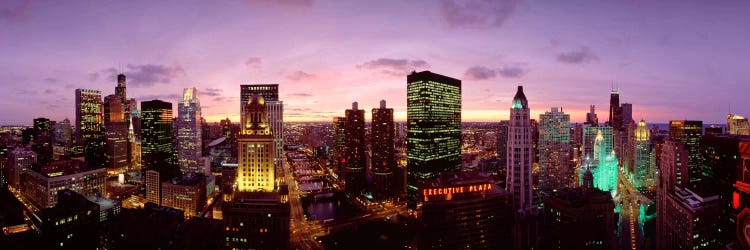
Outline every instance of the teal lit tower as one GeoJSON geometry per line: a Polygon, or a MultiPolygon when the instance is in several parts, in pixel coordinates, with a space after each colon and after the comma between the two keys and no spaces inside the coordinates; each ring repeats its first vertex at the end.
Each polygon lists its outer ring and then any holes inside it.
{"type": "Polygon", "coordinates": [[[444,172],[459,172],[461,165],[460,150],[461,128],[461,84],[460,80],[426,71],[413,72],[407,76],[407,196],[409,207],[416,208],[419,190],[426,181],[444,172]]]}
{"type": "Polygon", "coordinates": [[[579,177],[582,181],[584,172],[589,168],[594,176],[594,186],[601,190],[611,192],[612,196],[616,196],[618,177],[618,159],[614,151],[613,144],[613,128],[608,126],[603,127],[586,127],[584,130],[583,140],[584,140],[582,166],[579,173],[579,177]]]}

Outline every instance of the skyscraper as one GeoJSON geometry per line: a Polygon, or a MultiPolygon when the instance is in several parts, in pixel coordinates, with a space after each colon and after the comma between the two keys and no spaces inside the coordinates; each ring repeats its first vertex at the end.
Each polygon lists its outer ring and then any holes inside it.
{"type": "Polygon", "coordinates": [[[564,113],[555,106],[550,111],[540,115],[539,157],[540,161],[540,185],[543,192],[549,192],[553,190],[559,190],[564,188],[573,186],[572,179],[575,173],[570,165],[570,115],[564,113]]]}
{"type": "Polygon", "coordinates": [[[622,103],[621,105],[622,119],[622,125],[625,127],[630,124],[633,123],[632,110],[632,104],[630,103],[622,103]]]}
{"type": "Polygon", "coordinates": [[[55,142],[58,144],[65,146],[70,146],[72,141],[72,127],[69,119],[65,118],[64,120],[55,124],[55,142]]]}
{"type": "Polygon", "coordinates": [[[507,177],[506,188],[513,196],[513,203],[514,211],[522,217],[534,208],[533,201],[532,158],[532,147],[530,111],[522,86],[518,86],[517,91],[513,99],[510,111],[510,121],[508,137],[507,177]]]}
{"type": "Polygon", "coordinates": [[[241,85],[241,117],[244,117],[242,107],[247,102],[253,94],[259,94],[264,98],[266,106],[268,110],[268,122],[271,128],[271,132],[274,137],[274,146],[275,158],[274,160],[276,168],[281,168],[283,163],[283,102],[279,98],[279,91],[278,84],[251,84],[249,85],[241,85]]]}
{"type": "Polygon", "coordinates": [[[288,249],[289,237],[289,228],[290,205],[282,199],[275,185],[275,144],[269,120],[269,114],[267,104],[262,95],[254,94],[244,103],[241,120],[240,129],[237,141],[238,147],[238,165],[236,177],[237,186],[235,192],[222,207],[222,213],[227,239],[226,246],[231,248],[252,249],[288,249]]]}
{"type": "Polygon", "coordinates": [[[342,176],[342,168],[345,161],[344,155],[345,147],[345,131],[346,121],[345,117],[340,117],[336,116],[338,117],[333,117],[333,138],[332,161],[332,165],[334,173],[340,177],[342,176]]]}
{"type": "Polygon", "coordinates": [[[591,112],[587,113],[585,125],[594,126],[598,126],[598,120],[597,116],[595,112],[595,105],[590,105],[590,111],[591,112]]]}
{"type": "Polygon", "coordinates": [[[104,102],[104,123],[106,143],[107,169],[108,176],[112,176],[123,173],[127,170],[128,162],[128,131],[126,119],[126,114],[125,110],[127,105],[124,104],[121,97],[117,95],[110,95],[105,97],[104,102]]]}
{"type": "Polygon", "coordinates": [[[238,158],[237,187],[240,192],[253,192],[257,191],[266,192],[270,192],[275,190],[274,148],[274,138],[268,120],[268,112],[264,98],[258,94],[254,94],[247,102],[243,108],[243,115],[239,138],[238,139],[238,158]]]}
{"type": "Polygon", "coordinates": [[[142,154],[142,162],[143,170],[155,170],[159,172],[161,180],[168,180],[180,175],[177,164],[174,143],[173,114],[171,103],[158,100],[141,102],[142,116],[141,123],[142,121],[142,142],[141,146],[142,154]]]}
{"type": "Polygon", "coordinates": [[[614,152],[613,127],[604,126],[602,127],[588,127],[584,128],[583,141],[582,167],[579,171],[579,177],[589,168],[594,175],[594,186],[604,191],[610,192],[614,195],[617,189],[618,173],[618,159],[614,152]]]}
{"type": "Polygon", "coordinates": [[[702,180],[702,155],[700,152],[700,143],[702,136],[702,121],[676,120],[672,120],[670,124],[669,134],[670,140],[676,141],[682,143],[689,154],[688,161],[688,167],[690,182],[696,182],[702,180]]]}
{"type": "Polygon", "coordinates": [[[641,119],[638,123],[635,133],[634,140],[635,138],[634,149],[634,161],[633,186],[642,191],[650,187],[652,188],[655,183],[655,177],[653,174],[656,172],[652,169],[651,158],[650,132],[645,121],[641,119]]]}
{"type": "Polygon", "coordinates": [[[200,102],[197,96],[197,92],[196,88],[185,88],[183,92],[183,98],[178,105],[177,132],[177,146],[178,162],[180,169],[183,174],[190,173],[202,173],[203,171],[198,165],[198,160],[202,154],[201,141],[202,137],[201,120],[201,111],[200,102]]]}
{"type": "Polygon", "coordinates": [[[103,138],[103,113],[101,92],[97,90],[81,89],[75,89],[76,113],[76,143],[79,145],[84,145],[86,140],[93,138],[103,138]]]}
{"type": "Polygon", "coordinates": [[[744,117],[734,114],[727,114],[727,134],[734,135],[750,135],[750,126],[748,123],[748,119],[744,117]]]}
{"type": "Polygon", "coordinates": [[[461,164],[460,152],[461,130],[461,81],[456,79],[426,71],[413,72],[407,76],[407,198],[410,207],[416,208],[418,200],[418,190],[429,179],[437,176],[443,172],[456,172],[460,170],[461,164]]]}
{"type": "Polygon", "coordinates": [[[372,108],[372,127],[371,138],[372,164],[373,186],[372,190],[376,199],[384,199],[394,195],[394,173],[393,171],[396,166],[396,161],[394,153],[394,133],[393,108],[386,108],[386,104],[385,100],[381,100],[379,108],[372,108]]]}
{"type": "Polygon", "coordinates": [[[354,102],[351,109],[347,109],[345,112],[344,142],[345,140],[344,153],[344,160],[343,167],[346,189],[347,192],[353,195],[358,195],[366,188],[366,159],[365,150],[367,145],[365,143],[365,136],[364,117],[365,111],[358,109],[358,103],[354,102]]]}
{"type": "Polygon", "coordinates": [[[611,125],[616,131],[622,130],[623,126],[622,119],[622,110],[620,106],[619,97],[619,93],[613,89],[610,96],[610,107],[609,118],[608,122],[610,127],[611,125]]]}

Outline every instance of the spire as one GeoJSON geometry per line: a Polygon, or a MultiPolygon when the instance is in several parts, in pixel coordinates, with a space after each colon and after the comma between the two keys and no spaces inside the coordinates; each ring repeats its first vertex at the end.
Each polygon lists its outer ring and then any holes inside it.
{"type": "Polygon", "coordinates": [[[517,92],[514,97],[513,102],[512,108],[515,109],[528,109],[528,103],[524,93],[523,92],[523,88],[522,86],[518,86],[517,92]]]}

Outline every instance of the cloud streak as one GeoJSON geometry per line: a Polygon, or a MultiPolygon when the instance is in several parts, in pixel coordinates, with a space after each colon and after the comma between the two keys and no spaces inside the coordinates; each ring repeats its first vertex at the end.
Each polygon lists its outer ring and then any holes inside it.
{"type": "Polygon", "coordinates": [[[492,69],[488,67],[484,66],[474,66],[467,69],[462,77],[467,80],[483,80],[492,79],[497,77],[510,78],[519,78],[525,75],[527,71],[519,66],[508,66],[502,67],[498,69],[492,69]]]}
{"type": "Polygon", "coordinates": [[[521,0],[470,0],[466,1],[446,0],[442,0],[440,4],[440,8],[443,20],[450,28],[463,28],[467,27],[476,28],[483,28],[500,27],[512,16],[521,0]]]}
{"type": "MultiPolygon", "coordinates": [[[[178,65],[168,66],[170,65],[148,64],[136,65],[132,64],[128,64],[124,73],[126,75],[129,86],[142,87],[148,87],[160,84],[166,84],[170,83],[177,78],[185,75],[184,69],[178,65]]],[[[103,71],[110,76],[110,79],[115,79],[118,72],[115,68],[110,68],[103,71]]],[[[99,78],[99,73],[93,73],[89,75],[89,81],[95,81],[99,78]]]]}
{"type": "Polygon", "coordinates": [[[292,81],[299,81],[310,80],[316,78],[316,75],[302,71],[296,71],[292,73],[287,75],[286,78],[292,81]]]}
{"type": "Polygon", "coordinates": [[[582,47],[573,51],[565,52],[561,53],[557,55],[557,61],[565,63],[574,64],[580,64],[599,60],[599,58],[593,51],[590,47],[582,47]]]}
{"type": "Polygon", "coordinates": [[[250,57],[245,61],[245,65],[251,68],[256,69],[260,69],[262,66],[262,59],[258,57],[250,57]]]}
{"type": "Polygon", "coordinates": [[[356,68],[362,70],[376,70],[389,75],[402,76],[406,74],[411,71],[415,71],[430,68],[430,64],[423,60],[394,59],[390,58],[381,58],[374,60],[357,65],[356,68]]]}

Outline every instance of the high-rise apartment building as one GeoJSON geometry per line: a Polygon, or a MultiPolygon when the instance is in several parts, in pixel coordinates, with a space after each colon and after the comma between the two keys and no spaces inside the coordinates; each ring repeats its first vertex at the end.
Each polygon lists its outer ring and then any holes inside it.
{"type": "Polygon", "coordinates": [[[702,136],[702,129],[703,125],[702,121],[675,120],[670,121],[669,136],[670,140],[676,141],[682,143],[689,154],[688,159],[688,167],[690,182],[696,182],[701,180],[703,175],[702,170],[702,155],[700,152],[700,144],[702,136]]]}
{"type": "Polygon", "coordinates": [[[332,167],[335,174],[340,177],[342,176],[343,166],[345,162],[344,152],[345,150],[345,133],[346,121],[345,117],[333,117],[333,132],[332,130],[333,137],[332,160],[332,167]]]}
{"type": "Polygon", "coordinates": [[[461,135],[461,84],[460,80],[426,71],[413,72],[407,76],[407,199],[410,207],[415,208],[418,201],[418,190],[426,181],[444,172],[458,172],[461,167],[460,149],[461,135]]]}
{"type": "Polygon", "coordinates": [[[97,90],[81,89],[75,89],[76,115],[76,143],[79,145],[84,145],[86,140],[93,138],[103,138],[103,112],[101,91],[97,90]]]}
{"type": "Polygon", "coordinates": [[[237,189],[241,192],[254,192],[258,191],[267,192],[275,191],[274,139],[268,119],[268,112],[264,98],[258,94],[254,94],[247,102],[243,108],[243,114],[238,143],[238,156],[237,189]]]}
{"type": "Polygon", "coordinates": [[[551,111],[540,114],[539,134],[540,184],[542,191],[548,193],[553,190],[559,190],[564,188],[573,186],[573,177],[575,173],[570,163],[570,137],[570,115],[564,113],[556,107],[552,107],[551,111]]]}
{"type": "Polygon", "coordinates": [[[177,165],[174,143],[173,112],[171,103],[158,100],[141,102],[142,116],[141,122],[142,136],[142,143],[141,145],[143,170],[155,170],[159,172],[161,180],[167,180],[179,176],[179,169],[177,165]]]}
{"type": "Polygon", "coordinates": [[[352,109],[347,109],[345,113],[344,142],[345,140],[344,153],[344,159],[343,167],[345,183],[347,192],[353,195],[358,195],[366,188],[366,154],[365,150],[367,146],[365,140],[365,111],[358,108],[357,102],[353,102],[352,109]]]}
{"type": "Polygon", "coordinates": [[[372,108],[371,146],[372,156],[372,166],[371,170],[373,179],[372,191],[376,199],[385,199],[394,195],[394,169],[396,166],[396,160],[394,152],[394,121],[392,108],[386,108],[386,104],[385,100],[381,100],[379,108],[372,108]]]}
{"type": "Polygon", "coordinates": [[[197,96],[198,93],[196,88],[186,88],[183,92],[183,98],[178,105],[177,130],[177,158],[180,169],[183,174],[192,173],[203,173],[203,169],[199,168],[198,160],[202,154],[202,146],[201,109],[200,102],[197,96]]]}
{"type": "Polygon", "coordinates": [[[514,211],[522,215],[527,213],[534,209],[533,197],[532,160],[532,143],[530,111],[522,86],[518,86],[517,91],[513,99],[510,111],[510,118],[508,138],[507,176],[506,189],[512,194],[514,211]]]}
{"type": "Polygon", "coordinates": [[[242,104],[240,108],[241,117],[244,117],[242,107],[248,101],[253,94],[259,94],[264,98],[266,106],[268,110],[268,122],[274,137],[274,162],[277,169],[282,167],[283,161],[283,102],[279,98],[279,89],[278,84],[252,84],[248,85],[240,85],[241,93],[240,100],[242,104]]]}

